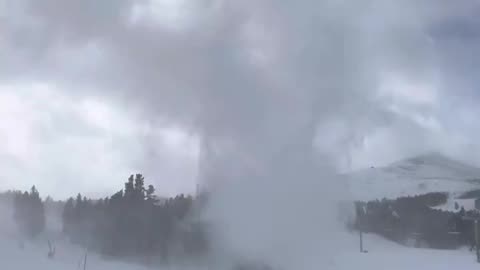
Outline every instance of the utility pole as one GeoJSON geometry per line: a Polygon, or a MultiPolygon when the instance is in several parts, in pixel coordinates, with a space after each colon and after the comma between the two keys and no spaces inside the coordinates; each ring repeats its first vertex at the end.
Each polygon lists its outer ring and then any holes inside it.
{"type": "Polygon", "coordinates": [[[363,231],[365,220],[366,213],[367,211],[365,206],[360,205],[356,205],[357,218],[359,234],[359,244],[360,252],[363,253],[367,253],[363,246],[363,231]]]}
{"type": "Polygon", "coordinates": [[[87,264],[88,251],[86,251],[85,254],[84,261],[84,265],[83,270],[86,270],[87,264]]]}
{"type": "Polygon", "coordinates": [[[480,264],[480,257],[479,240],[479,236],[478,223],[478,219],[475,219],[474,222],[474,226],[475,242],[476,254],[477,258],[477,262],[479,262],[480,264]]]}
{"type": "Polygon", "coordinates": [[[363,244],[363,234],[361,229],[359,230],[360,242],[360,252],[363,253],[364,253],[363,244]]]}
{"type": "Polygon", "coordinates": [[[473,221],[474,228],[474,235],[475,247],[477,262],[480,263],[480,252],[479,237],[479,233],[478,222],[480,218],[480,217],[471,217],[465,216],[461,218],[464,220],[468,220],[473,221]]]}

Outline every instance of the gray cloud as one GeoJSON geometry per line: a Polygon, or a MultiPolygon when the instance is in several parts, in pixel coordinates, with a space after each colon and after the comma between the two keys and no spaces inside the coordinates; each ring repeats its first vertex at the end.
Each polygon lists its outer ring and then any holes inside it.
{"type": "MultiPolygon", "coordinates": [[[[4,80],[31,80],[57,84],[71,95],[95,95],[114,100],[160,125],[171,123],[216,141],[232,140],[247,152],[269,152],[280,145],[288,143],[300,129],[310,130],[302,135],[308,141],[322,132],[315,127],[320,122],[341,121],[354,128],[344,131],[346,138],[361,138],[389,125],[398,118],[389,116],[402,110],[434,118],[441,117],[445,98],[451,96],[455,85],[461,87],[453,93],[468,93],[468,87],[476,84],[470,67],[479,61],[466,59],[469,50],[458,50],[451,40],[459,40],[460,44],[474,46],[473,24],[474,3],[467,0],[455,5],[440,5],[428,0],[419,2],[371,1],[360,3],[329,1],[310,1],[277,3],[272,1],[203,1],[182,7],[189,10],[186,26],[174,30],[151,16],[132,20],[133,11],[141,3],[137,1],[105,1],[101,4],[91,1],[75,2],[50,0],[39,3],[25,0],[10,2],[13,12],[4,19],[7,25],[1,48],[6,60],[1,67],[4,80]],[[419,106],[392,99],[378,98],[377,91],[385,73],[392,73],[411,82],[432,85],[441,101],[419,106]],[[454,58],[454,52],[465,52],[465,57],[454,58]],[[460,75],[458,70],[469,71],[460,75]]],[[[427,127],[421,127],[415,131],[421,137],[427,127]]],[[[342,142],[341,147],[351,148],[351,144],[342,142]]],[[[442,126],[453,124],[440,119],[442,126]]]]}
{"type": "MultiPolygon", "coordinates": [[[[316,122],[313,117],[339,118],[351,124],[361,122],[351,131],[362,137],[391,122],[380,120],[391,114],[390,105],[399,106],[398,100],[377,99],[376,93],[384,73],[397,74],[409,81],[430,84],[438,92],[439,100],[432,104],[413,106],[401,103],[400,109],[433,117],[442,117],[442,109],[450,103],[463,104],[476,84],[475,73],[477,60],[470,58],[476,45],[474,12],[478,6],[472,1],[462,1],[453,5],[446,2],[441,5],[427,0],[418,2],[372,1],[361,3],[326,1],[311,1],[278,3],[270,1],[203,1],[185,6],[189,11],[189,20],[185,27],[174,30],[151,17],[132,20],[132,14],[139,1],[105,1],[101,4],[91,1],[75,2],[50,0],[40,3],[25,1],[10,1],[12,13],[6,17],[7,26],[1,49],[6,60],[1,67],[4,80],[39,80],[59,84],[72,95],[99,95],[144,112],[153,122],[172,122],[194,132],[210,136],[233,137],[242,144],[267,147],[272,139],[288,140],[288,132],[316,122]]],[[[457,123],[441,122],[448,127],[457,123]]]]}

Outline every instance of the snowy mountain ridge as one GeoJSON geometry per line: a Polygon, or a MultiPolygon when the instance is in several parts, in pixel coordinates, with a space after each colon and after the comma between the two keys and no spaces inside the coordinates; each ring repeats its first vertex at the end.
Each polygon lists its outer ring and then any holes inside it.
{"type": "Polygon", "coordinates": [[[357,171],[347,175],[348,186],[352,197],[356,200],[369,200],[422,194],[430,192],[447,192],[455,196],[467,191],[480,188],[480,169],[449,158],[437,153],[428,153],[396,162],[384,167],[376,168],[374,167],[357,171]]]}

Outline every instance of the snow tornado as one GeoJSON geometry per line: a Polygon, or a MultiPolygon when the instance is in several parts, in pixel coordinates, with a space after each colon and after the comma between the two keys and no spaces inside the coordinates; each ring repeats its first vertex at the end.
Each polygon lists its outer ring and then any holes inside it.
{"type": "MultiPolygon", "coordinates": [[[[334,155],[325,153],[315,145],[316,138],[329,131],[321,128],[326,123],[341,121],[353,126],[348,134],[337,134],[354,137],[368,131],[385,113],[375,100],[375,94],[384,69],[406,55],[405,44],[394,44],[384,32],[394,27],[407,35],[413,46],[423,46],[421,38],[411,38],[419,33],[393,16],[389,19],[383,17],[385,24],[379,27],[370,16],[378,16],[367,5],[334,1],[322,1],[304,5],[272,1],[242,1],[242,3],[225,3],[225,10],[233,10],[239,22],[234,28],[237,34],[232,40],[215,42],[216,54],[206,70],[215,70],[206,81],[213,82],[205,88],[205,102],[200,119],[202,131],[202,179],[213,191],[206,217],[213,225],[218,258],[238,257],[261,261],[286,269],[315,269],[329,265],[332,255],[344,246],[342,237],[346,230],[343,223],[337,219],[338,203],[348,199],[348,191],[336,170],[335,158],[348,155],[349,141],[334,146],[334,155]],[[233,40],[248,49],[230,55],[233,40]],[[354,126],[356,121],[369,122],[360,128],[354,126]]],[[[383,5],[378,0],[372,4],[383,5]]],[[[388,8],[382,10],[394,13],[388,8]]],[[[420,66],[422,59],[417,59],[420,66]]]]}
{"type": "MultiPolygon", "coordinates": [[[[431,45],[424,32],[423,5],[414,1],[374,0],[361,1],[319,0],[289,1],[265,0],[201,0],[193,2],[185,1],[182,24],[177,27],[162,27],[152,12],[139,19],[143,5],[137,1],[119,1],[107,8],[109,16],[105,19],[100,8],[92,8],[92,4],[64,6],[77,16],[70,16],[59,7],[64,2],[53,1],[40,5],[31,5],[35,18],[51,31],[50,42],[66,46],[75,41],[85,45],[84,53],[89,55],[80,67],[65,70],[65,81],[56,81],[75,89],[80,86],[82,93],[94,93],[127,102],[126,111],[134,106],[160,126],[173,125],[200,137],[201,184],[213,190],[204,218],[213,226],[213,241],[217,259],[242,257],[266,262],[287,269],[317,269],[328,264],[331,253],[341,246],[341,235],[345,230],[336,217],[338,201],[348,199],[348,193],[336,171],[338,157],[348,157],[353,142],[379,125],[384,125],[389,114],[377,95],[380,82],[389,74],[398,74],[402,77],[420,79],[430,76],[431,45]],[[326,146],[316,144],[326,133],[335,138],[326,146]],[[338,123],[347,128],[337,130],[331,123],[338,123]]],[[[53,71],[47,68],[42,74],[48,77],[53,71]]],[[[154,145],[147,145],[148,150],[155,149],[154,145]]]]}

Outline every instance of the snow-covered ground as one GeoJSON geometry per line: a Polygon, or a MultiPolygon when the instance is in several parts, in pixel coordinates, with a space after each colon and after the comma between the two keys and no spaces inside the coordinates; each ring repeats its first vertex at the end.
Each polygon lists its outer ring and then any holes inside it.
{"type": "MultiPolygon", "coordinates": [[[[47,225],[49,226],[48,232],[41,236],[34,242],[26,241],[22,250],[17,232],[12,217],[12,213],[11,206],[0,204],[0,269],[11,270],[30,270],[34,269],[39,270],[72,270],[83,269],[80,265],[82,258],[84,258],[85,252],[82,248],[72,245],[62,240],[59,231],[58,221],[49,217],[47,225]],[[48,259],[47,254],[49,249],[47,239],[53,241],[56,247],[56,254],[54,260],[48,259]]],[[[145,269],[144,267],[122,263],[104,260],[95,254],[88,254],[87,269],[92,270],[130,270],[145,269]]]]}
{"type": "MultiPolygon", "coordinates": [[[[465,270],[478,269],[480,265],[476,262],[474,253],[466,249],[454,250],[436,250],[408,248],[386,240],[376,235],[368,234],[364,236],[364,245],[368,253],[359,253],[358,248],[358,236],[354,234],[349,234],[350,245],[335,252],[335,256],[327,261],[318,262],[316,266],[308,266],[309,269],[349,270],[353,269],[364,270],[425,270],[460,269],[465,270]]],[[[24,270],[48,270],[83,269],[81,263],[84,252],[80,249],[64,244],[57,247],[57,257],[53,260],[48,259],[46,255],[47,250],[46,246],[39,243],[26,245],[23,250],[18,247],[13,239],[3,237],[0,242],[1,261],[0,263],[1,269],[24,270]]],[[[103,260],[96,255],[90,254],[88,258],[87,270],[147,270],[148,268],[136,265],[103,260]]],[[[174,267],[170,269],[180,269],[174,267]]]]}
{"type": "Polygon", "coordinates": [[[445,211],[455,212],[459,211],[462,207],[467,211],[476,209],[475,208],[475,199],[456,199],[455,197],[451,196],[445,204],[436,207],[432,207],[432,208],[445,211]],[[456,203],[458,206],[458,210],[455,206],[456,203]]]}
{"type": "Polygon", "coordinates": [[[357,171],[347,175],[349,190],[355,200],[369,200],[387,198],[395,198],[403,196],[424,194],[430,192],[448,192],[452,194],[460,194],[466,191],[480,188],[480,169],[445,157],[439,154],[433,153],[396,162],[388,166],[379,168],[374,167],[357,171]]]}
{"type": "MultiPolygon", "coordinates": [[[[376,235],[368,234],[364,235],[364,246],[368,253],[359,253],[359,239],[357,234],[344,232],[341,247],[333,248],[333,256],[322,260],[315,258],[311,261],[305,260],[304,265],[296,267],[297,269],[364,270],[426,270],[430,269],[435,270],[451,269],[456,268],[464,270],[477,269],[480,265],[476,262],[474,253],[470,252],[466,249],[454,250],[443,250],[421,249],[402,246],[376,235]]],[[[70,269],[74,270],[83,269],[82,261],[85,252],[82,248],[71,245],[57,237],[56,244],[56,255],[53,260],[47,258],[48,247],[45,239],[33,243],[27,242],[22,250],[18,241],[11,229],[11,224],[1,223],[0,228],[0,269],[13,270],[63,270],[70,269]]],[[[148,270],[149,268],[139,265],[106,260],[91,252],[88,257],[87,270],[148,270]]],[[[167,270],[185,270],[185,268],[171,266],[167,270]]],[[[204,267],[191,267],[187,270],[208,269],[204,267]]],[[[157,266],[149,269],[166,269],[157,266]]],[[[227,268],[207,268],[223,270],[227,268]]],[[[319,257],[325,255],[318,253],[319,257]]],[[[52,233],[49,238],[56,234],[52,233]]]]}
{"type": "MultiPolygon", "coordinates": [[[[47,258],[48,247],[46,242],[26,243],[24,249],[21,249],[15,239],[1,238],[0,251],[1,256],[0,265],[1,269],[24,270],[29,270],[33,269],[42,270],[48,270],[83,269],[83,260],[85,252],[81,249],[61,242],[56,242],[56,257],[52,260],[47,258]]],[[[126,270],[147,269],[141,266],[110,261],[105,260],[94,254],[88,254],[87,269],[92,270],[126,270]]]]}
{"type": "MultiPolygon", "coordinates": [[[[364,247],[369,252],[364,254],[354,250],[343,252],[339,252],[333,261],[333,267],[329,269],[342,270],[360,269],[377,270],[440,270],[459,269],[466,270],[479,268],[480,264],[476,262],[475,254],[467,249],[453,250],[444,250],[422,249],[405,247],[389,241],[375,235],[368,234],[364,236],[364,247]]],[[[356,241],[358,245],[358,239],[351,238],[356,241]]]]}

